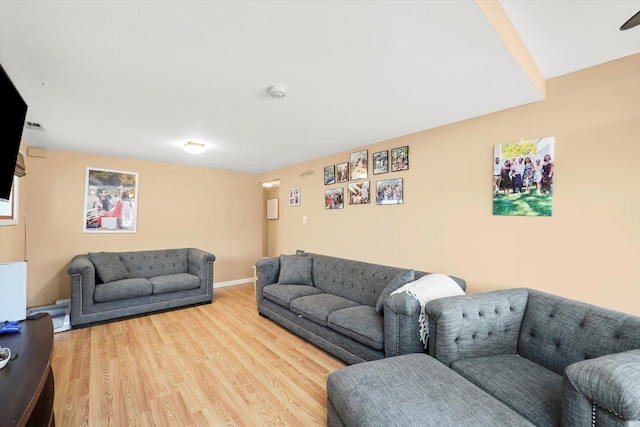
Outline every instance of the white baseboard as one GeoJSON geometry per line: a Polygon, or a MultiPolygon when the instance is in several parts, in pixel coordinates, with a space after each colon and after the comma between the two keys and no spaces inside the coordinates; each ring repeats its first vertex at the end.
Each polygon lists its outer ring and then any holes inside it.
{"type": "Polygon", "coordinates": [[[229,281],[221,282],[214,282],[213,288],[217,288],[236,285],[248,283],[252,283],[254,279],[252,278],[248,278],[246,279],[241,279],[229,281]]]}

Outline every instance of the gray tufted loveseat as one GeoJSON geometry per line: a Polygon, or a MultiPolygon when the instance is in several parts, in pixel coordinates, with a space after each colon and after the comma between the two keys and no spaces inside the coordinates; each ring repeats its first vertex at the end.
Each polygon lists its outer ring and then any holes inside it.
{"type": "MultiPolygon", "coordinates": [[[[293,256],[284,256],[260,259],[256,262],[258,310],[261,315],[270,319],[349,364],[353,364],[408,353],[425,353],[424,346],[420,339],[420,303],[414,298],[403,292],[392,295],[388,295],[394,287],[429,274],[422,272],[317,254],[307,254],[297,261],[306,261],[308,270],[302,275],[290,275],[282,264],[298,258],[293,256]]],[[[466,289],[466,282],[459,278],[451,277],[462,290],[466,289]]]]}
{"type": "Polygon", "coordinates": [[[429,317],[429,355],[413,354],[351,366],[332,372],[327,381],[328,407],[328,425],[334,427],[356,427],[389,425],[449,427],[470,426],[561,426],[566,427],[609,426],[640,426],[640,318],[530,289],[511,289],[492,292],[442,298],[426,302],[426,312],[429,317]]]}
{"type": "Polygon", "coordinates": [[[127,252],[92,253],[74,256],[67,273],[71,276],[71,323],[73,328],[87,326],[93,323],[146,313],[197,304],[211,303],[213,296],[213,265],[216,258],[213,254],[194,248],[155,250],[127,252]]]}
{"type": "Polygon", "coordinates": [[[459,374],[538,426],[621,426],[640,425],[640,318],[530,289],[512,289],[429,301],[426,306],[430,326],[429,353],[459,374]]]}

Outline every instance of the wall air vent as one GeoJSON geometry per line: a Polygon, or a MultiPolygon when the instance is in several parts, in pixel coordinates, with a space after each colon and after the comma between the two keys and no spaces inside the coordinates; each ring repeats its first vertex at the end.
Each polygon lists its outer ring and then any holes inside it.
{"type": "Polygon", "coordinates": [[[45,130],[44,126],[40,123],[27,121],[25,123],[27,128],[33,130],[38,130],[43,131],[45,130]]]}

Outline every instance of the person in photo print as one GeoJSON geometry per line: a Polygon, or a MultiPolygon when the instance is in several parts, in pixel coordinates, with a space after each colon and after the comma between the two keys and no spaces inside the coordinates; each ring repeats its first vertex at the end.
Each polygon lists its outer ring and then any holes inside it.
{"type": "Polygon", "coordinates": [[[546,154],[543,159],[541,188],[544,194],[550,194],[554,171],[554,166],[551,160],[550,155],[546,154]]]}

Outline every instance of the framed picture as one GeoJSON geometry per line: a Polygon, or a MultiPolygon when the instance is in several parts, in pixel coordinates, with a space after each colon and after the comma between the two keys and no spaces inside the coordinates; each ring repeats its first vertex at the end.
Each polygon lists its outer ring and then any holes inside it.
{"type": "Polygon", "coordinates": [[[376,204],[379,205],[403,204],[403,179],[394,179],[379,181],[376,182],[376,189],[377,193],[376,198],[376,204]]]}
{"type": "Polygon", "coordinates": [[[354,183],[349,183],[348,186],[349,200],[349,204],[355,205],[362,204],[369,204],[370,200],[370,181],[361,181],[354,183]]]}
{"type": "Polygon", "coordinates": [[[137,220],[138,173],[86,167],[85,185],[83,233],[135,233],[137,220]]]}
{"type": "Polygon", "coordinates": [[[409,147],[407,146],[395,148],[391,150],[391,171],[394,172],[401,171],[409,169],[409,147]]]}
{"type": "Polygon", "coordinates": [[[495,145],[493,159],[493,215],[524,216],[552,216],[553,198],[553,192],[555,173],[554,137],[547,137],[531,140],[495,145]]]}
{"type": "Polygon", "coordinates": [[[278,219],[279,217],[279,201],[278,197],[273,199],[268,199],[267,202],[267,219],[278,219]]]}
{"type": "Polygon", "coordinates": [[[373,153],[372,159],[373,167],[373,175],[380,174],[389,172],[388,155],[388,150],[379,152],[373,153]]]}
{"type": "Polygon", "coordinates": [[[327,185],[334,184],[336,183],[335,178],[335,167],[336,166],[332,165],[324,168],[324,184],[327,185]]]}
{"type": "Polygon", "coordinates": [[[350,154],[350,160],[351,180],[367,179],[368,175],[368,150],[363,150],[356,152],[350,154]]]}
{"type": "Polygon", "coordinates": [[[337,181],[338,183],[347,182],[349,181],[349,162],[343,162],[345,163],[341,163],[336,166],[337,181]]]}
{"type": "Polygon", "coordinates": [[[341,188],[337,188],[329,189],[325,190],[325,209],[342,209],[344,206],[344,188],[340,187],[341,188]]]}
{"type": "Polygon", "coordinates": [[[295,187],[297,188],[293,188],[289,189],[289,206],[299,206],[300,204],[300,187],[295,187]]]}

